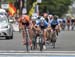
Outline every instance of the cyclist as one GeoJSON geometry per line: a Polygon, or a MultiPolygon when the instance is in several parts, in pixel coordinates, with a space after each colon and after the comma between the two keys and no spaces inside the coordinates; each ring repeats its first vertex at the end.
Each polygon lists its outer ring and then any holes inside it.
{"type": "Polygon", "coordinates": [[[50,23],[53,18],[54,18],[53,15],[48,15],[48,23],[47,34],[47,43],[48,43],[51,37],[51,28],[50,23]]]}
{"type": "Polygon", "coordinates": [[[58,30],[60,30],[60,23],[58,21],[58,17],[55,15],[53,19],[50,21],[50,25],[52,29],[51,32],[52,34],[55,29],[56,31],[58,36],[58,30]]]}
{"type": "Polygon", "coordinates": [[[48,13],[44,13],[43,16],[47,23],[49,22],[48,15],[48,13]]]}
{"type": "Polygon", "coordinates": [[[71,20],[71,28],[72,26],[71,30],[74,30],[74,17],[72,17],[71,20]]]}
{"type": "Polygon", "coordinates": [[[44,38],[44,43],[43,48],[46,49],[45,43],[47,39],[46,35],[48,24],[44,17],[41,17],[39,21],[39,22],[36,23],[37,27],[41,28],[40,29],[41,32],[41,29],[44,29],[44,34],[43,32],[44,38]]]}
{"type": "Polygon", "coordinates": [[[71,21],[71,17],[69,15],[67,18],[67,27],[69,31],[70,29],[71,21]]]}
{"type": "MultiPolygon", "coordinates": [[[[32,32],[31,29],[30,23],[31,25],[30,21],[31,21],[29,16],[27,15],[22,15],[18,20],[19,22],[19,26],[21,30],[22,28],[22,36],[23,36],[22,40],[24,45],[26,44],[25,35],[25,27],[28,27],[29,29],[29,33],[31,34],[29,34],[31,38],[30,39],[30,44],[32,40],[31,33],[32,32]]],[[[32,44],[31,45],[32,47],[32,44]]]]}
{"type": "Polygon", "coordinates": [[[62,18],[62,27],[63,25],[62,29],[64,30],[66,25],[66,21],[65,18],[62,18]]]}
{"type": "Polygon", "coordinates": [[[31,24],[32,30],[32,35],[33,37],[32,42],[34,46],[33,45],[34,50],[37,46],[36,44],[38,43],[38,39],[36,38],[39,36],[40,28],[35,24],[40,21],[37,19],[39,17],[33,17],[31,18],[32,22],[32,26],[31,24]]]}
{"type": "Polygon", "coordinates": [[[48,15],[48,19],[50,20],[53,19],[53,15],[48,15]]]}
{"type": "Polygon", "coordinates": [[[31,19],[32,20],[32,25],[31,26],[32,27],[32,31],[34,32],[32,34],[34,34],[35,31],[39,31],[40,30],[39,27],[36,24],[39,20],[37,20],[37,17],[33,17],[31,19]],[[34,31],[34,30],[36,30],[34,31]]]}

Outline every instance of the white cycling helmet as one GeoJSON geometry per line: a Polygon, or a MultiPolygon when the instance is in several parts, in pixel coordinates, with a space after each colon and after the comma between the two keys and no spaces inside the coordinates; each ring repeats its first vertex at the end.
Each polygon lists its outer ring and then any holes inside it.
{"type": "Polygon", "coordinates": [[[32,21],[37,20],[37,17],[36,16],[32,16],[31,19],[32,21]]]}
{"type": "Polygon", "coordinates": [[[41,16],[40,21],[44,21],[45,19],[46,18],[42,17],[41,16]]]}
{"type": "Polygon", "coordinates": [[[41,17],[40,20],[40,22],[44,22],[45,18],[43,17],[41,17]]]}

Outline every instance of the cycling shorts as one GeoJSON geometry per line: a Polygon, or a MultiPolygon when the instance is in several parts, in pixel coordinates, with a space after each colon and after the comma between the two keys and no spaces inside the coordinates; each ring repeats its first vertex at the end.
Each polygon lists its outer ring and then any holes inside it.
{"type": "Polygon", "coordinates": [[[44,26],[40,26],[41,29],[46,29],[48,27],[44,26]]]}
{"type": "Polygon", "coordinates": [[[29,26],[29,22],[24,23],[23,21],[22,24],[22,25],[29,26]]]}
{"type": "Polygon", "coordinates": [[[51,25],[51,27],[54,31],[57,25],[51,25]]]}

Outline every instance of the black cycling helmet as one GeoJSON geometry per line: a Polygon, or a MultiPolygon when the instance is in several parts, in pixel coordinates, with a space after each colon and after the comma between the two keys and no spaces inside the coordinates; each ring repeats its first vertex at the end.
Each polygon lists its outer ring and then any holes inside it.
{"type": "Polygon", "coordinates": [[[56,15],[54,15],[54,19],[57,20],[58,18],[58,16],[56,15]]]}

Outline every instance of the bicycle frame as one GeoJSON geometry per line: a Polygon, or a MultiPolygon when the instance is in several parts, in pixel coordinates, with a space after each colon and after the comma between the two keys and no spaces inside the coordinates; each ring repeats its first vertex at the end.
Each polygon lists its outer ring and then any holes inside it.
{"type": "Polygon", "coordinates": [[[25,27],[26,35],[26,48],[28,52],[29,50],[29,38],[30,40],[29,34],[29,32],[28,29],[29,31],[28,27],[25,27]]]}
{"type": "Polygon", "coordinates": [[[43,37],[44,29],[41,29],[39,41],[40,51],[44,50],[43,49],[43,37]]]}
{"type": "Polygon", "coordinates": [[[53,30],[52,39],[51,40],[53,48],[55,48],[56,38],[56,30],[53,30]]]}

